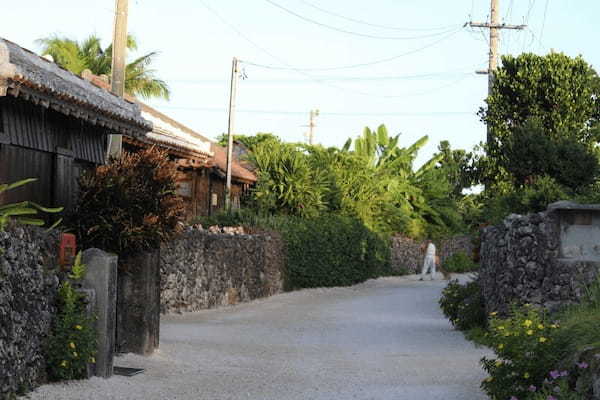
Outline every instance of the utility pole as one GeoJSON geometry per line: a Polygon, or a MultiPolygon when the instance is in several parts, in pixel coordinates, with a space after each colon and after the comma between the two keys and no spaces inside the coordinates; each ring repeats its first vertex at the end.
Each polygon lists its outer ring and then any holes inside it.
{"type": "Polygon", "coordinates": [[[316,123],[315,119],[318,115],[319,117],[320,112],[317,108],[316,110],[311,110],[310,112],[309,123],[306,127],[310,128],[309,129],[308,136],[308,141],[309,145],[313,145],[314,143],[314,128],[316,127],[316,123]]]}
{"type": "MultiPolygon", "coordinates": [[[[128,8],[128,0],[115,0],[115,15],[112,48],[112,65],[111,92],[120,97],[124,96],[126,61],[128,8]]],[[[108,156],[116,157],[120,157],[122,150],[122,135],[109,135],[108,156]]]]}
{"type": "MultiPolygon", "coordinates": [[[[477,73],[488,74],[488,95],[491,94],[494,81],[494,74],[498,66],[499,50],[500,34],[500,30],[504,29],[523,30],[527,25],[508,25],[500,22],[500,0],[491,0],[490,23],[486,23],[468,22],[469,27],[487,28],[490,30],[489,41],[490,50],[489,51],[489,65],[487,71],[477,71],[477,73]]],[[[487,137],[488,144],[492,140],[491,133],[488,126],[487,137]]]]}
{"type": "Polygon", "coordinates": [[[230,91],[229,111],[228,128],[228,136],[227,157],[226,180],[225,207],[228,212],[231,210],[231,172],[233,153],[233,142],[234,130],[235,114],[237,90],[239,74],[239,60],[234,57],[232,64],[231,82],[230,91]]]}

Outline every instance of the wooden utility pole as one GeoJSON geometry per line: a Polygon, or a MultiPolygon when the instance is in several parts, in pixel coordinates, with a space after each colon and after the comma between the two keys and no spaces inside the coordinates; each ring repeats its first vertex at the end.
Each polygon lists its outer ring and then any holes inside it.
{"type": "Polygon", "coordinates": [[[316,110],[311,110],[310,112],[309,123],[306,127],[310,128],[309,129],[308,136],[308,141],[309,145],[313,145],[314,143],[314,130],[316,127],[316,123],[315,119],[318,115],[319,117],[320,112],[317,108],[316,110]]]}
{"type": "MultiPolygon", "coordinates": [[[[500,32],[501,29],[509,29],[520,30],[524,29],[527,25],[508,25],[500,22],[500,0],[491,0],[490,23],[486,23],[468,22],[469,27],[487,28],[490,30],[489,41],[489,65],[487,71],[476,71],[479,73],[488,74],[488,95],[491,94],[494,81],[494,74],[498,67],[500,32]]],[[[490,131],[488,127],[487,136],[487,142],[489,143],[492,139],[490,131]]]]}
{"type": "Polygon", "coordinates": [[[233,153],[233,142],[234,130],[235,114],[237,90],[239,74],[239,60],[234,56],[232,66],[229,107],[228,130],[227,162],[226,175],[226,182],[225,205],[227,211],[231,211],[231,172],[233,153]]]}
{"type": "MultiPolygon", "coordinates": [[[[127,32],[128,10],[128,0],[115,0],[115,15],[112,48],[112,66],[111,91],[116,95],[120,97],[124,97],[126,64],[127,32]]],[[[122,135],[111,135],[109,138],[108,156],[116,157],[120,157],[122,150],[122,135]]]]}

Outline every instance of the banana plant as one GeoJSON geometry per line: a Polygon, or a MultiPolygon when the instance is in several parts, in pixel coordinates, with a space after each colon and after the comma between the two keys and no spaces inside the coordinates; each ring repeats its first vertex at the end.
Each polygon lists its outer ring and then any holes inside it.
{"type": "MultiPolygon", "coordinates": [[[[39,226],[43,226],[45,222],[42,219],[34,217],[40,212],[51,213],[58,213],[62,211],[63,207],[52,208],[44,207],[36,203],[29,201],[22,201],[24,202],[11,203],[3,205],[0,205],[0,231],[3,231],[6,227],[10,219],[12,219],[21,224],[39,226]]],[[[29,184],[38,180],[35,178],[30,178],[11,183],[0,184],[0,196],[5,192],[29,184]]],[[[60,221],[59,219],[51,228],[57,225],[60,221]]]]}

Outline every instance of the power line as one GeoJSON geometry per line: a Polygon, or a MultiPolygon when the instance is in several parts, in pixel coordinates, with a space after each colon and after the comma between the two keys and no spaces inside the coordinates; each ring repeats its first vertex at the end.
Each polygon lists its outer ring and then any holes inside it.
{"type": "MultiPolygon", "coordinates": [[[[386,116],[391,117],[395,116],[402,117],[435,117],[467,115],[473,116],[477,115],[475,112],[469,111],[427,112],[397,112],[379,113],[357,112],[324,112],[320,111],[320,116],[360,117],[371,116],[386,116]]],[[[286,115],[292,115],[305,116],[306,111],[265,110],[249,109],[239,109],[236,111],[240,113],[257,114],[286,115]]],[[[168,106],[163,106],[158,108],[171,110],[194,111],[200,111],[226,113],[227,108],[205,107],[168,106]]]]}
{"type": "MultiPolygon", "coordinates": [[[[441,80],[446,77],[450,79],[457,76],[461,76],[472,75],[472,71],[474,67],[468,67],[455,70],[422,74],[390,76],[338,76],[327,76],[315,77],[322,81],[382,81],[405,80],[416,80],[438,78],[441,80]]],[[[195,84],[218,83],[224,83],[224,79],[202,79],[198,80],[192,79],[168,79],[169,83],[195,84]]],[[[252,80],[253,83],[305,83],[307,79],[259,79],[257,80],[252,80]]]]}
{"type": "Polygon", "coordinates": [[[326,14],[340,18],[355,23],[373,27],[378,28],[393,30],[404,31],[434,31],[445,30],[454,27],[454,25],[448,25],[439,27],[425,28],[406,28],[376,24],[375,24],[362,20],[345,16],[325,9],[305,0],[298,0],[306,5],[313,8],[318,10],[326,14]]]}
{"type": "Polygon", "coordinates": [[[293,67],[287,66],[267,65],[249,61],[245,61],[245,64],[272,70],[292,70],[296,71],[319,72],[353,69],[381,64],[393,61],[403,57],[417,53],[432,47],[452,37],[461,31],[462,31],[462,27],[448,33],[448,35],[441,38],[426,45],[394,56],[363,63],[338,66],[322,67],[293,67]]]}
{"type": "Polygon", "coordinates": [[[327,29],[354,36],[372,39],[389,40],[413,40],[439,36],[444,34],[457,27],[459,25],[454,25],[453,28],[445,31],[417,36],[402,37],[392,36],[381,36],[362,33],[352,31],[336,27],[323,23],[302,15],[279,4],[271,0],[264,0],[268,3],[300,19],[327,29]]]}
{"type": "Polygon", "coordinates": [[[542,40],[544,32],[547,14],[549,4],[549,0],[546,0],[545,8],[544,10],[543,21],[540,33],[539,40],[539,48],[540,50],[543,45],[542,40]]]}

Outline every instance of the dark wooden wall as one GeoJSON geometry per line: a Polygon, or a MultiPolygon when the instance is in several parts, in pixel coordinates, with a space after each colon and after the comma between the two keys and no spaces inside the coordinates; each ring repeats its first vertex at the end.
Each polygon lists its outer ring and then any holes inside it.
{"type": "Polygon", "coordinates": [[[91,125],[73,117],[64,115],[9,96],[0,98],[0,183],[14,182],[26,178],[37,178],[38,181],[6,193],[0,199],[0,203],[30,200],[48,206],[62,206],[69,209],[74,205],[77,189],[77,179],[83,171],[103,162],[105,156],[107,137],[110,132],[99,127],[91,125]]]}

